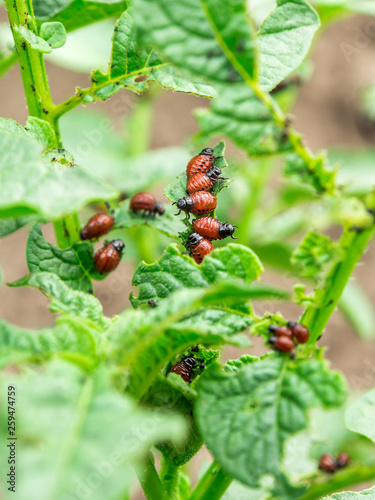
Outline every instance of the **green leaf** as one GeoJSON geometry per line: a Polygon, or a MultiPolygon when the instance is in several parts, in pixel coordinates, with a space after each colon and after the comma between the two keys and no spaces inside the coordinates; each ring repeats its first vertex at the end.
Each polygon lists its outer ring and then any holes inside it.
{"type": "Polygon", "coordinates": [[[67,31],[71,31],[80,27],[84,26],[111,16],[119,16],[127,7],[128,2],[121,0],[33,0],[34,12],[38,22],[42,23],[46,21],[57,21],[62,23],[67,31]]]}
{"type": "Polygon", "coordinates": [[[111,44],[110,42],[114,26],[114,18],[110,17],[77,29],[73,32],[69,32],[65,45],[58,50],[53,50],[51,54],[45,56],[46,63],[51,63],[69,70],[86,75],[90,74],[95,67],[105,72],[107,69],[111,51],[111,44]]]}
{"type": "Polygon", "coordinates": [[[37,221],[35,216],[25,216],[23,217],[15,217],[4,219],[0,219],[0,238],[7,236],[15,232],[31,222],[34,223],[37,221]]]}
{"type": "Polygon", "coordinates": [[[375,425],[374,421],[375,399],[375,389],[372,389],[358,400],[351,406],[350,406],[346,412],[345,419],[347,428],[352,431],[365,436],[375,442],[375,425]]]}
{"type": "Polygon", "coordinates": [[[68,165],[62,168],[47,156],[45,164],[40,157],[42,146],[30,139],[30,134],[34,135],[43,129],[45,133],[43,140],[48,141],[48,127],[44,127],[44,122],[33,119],[29,122],[33,127],[32,132],[29,132],[12,120],[0,119],[0,175],[2,179],[0,187],[0,217],[19,216],[36,213],[45,218],[56,220],[69,213],[77,211],[90,201],[111,199],[116,196],[116,192],[93,178],[76,164],[73,168],[68,165]]]}
{"type": "Polygon", "coordinates": [[[169,440],[159,444],[155,447],[162,453],[165,460],[170,464],[177,466],[181,466],[190,460],[199,450],[204,444],[193,417],[193,403],[195,398],[190,394],[187,398],[182,391],[169,380],[173,377],[176,378],[178,383],[183,380],[176,374],[171,374],[169,378],[159,377],[156,382],[145,396],[141,402],[149,407],[158,408],[162,407],[164,411],[172,411],[181,414],[184,418],[188,426],[188,432],[186,437],[176,446],[171,445],[169,440]]]}
{"type": "Polygon", "coordinates": [[[276,0],[251,0],[248,2],[249,10],[251,13],[251,17],[254,21],[256,26],[260,27],[264,21],[267,17],[272,11],[275,7],[276,3],[276,0]]]}
{"type": "Polygon", "coordinates": [[[131,12],[125,11],[116,24],[113,37],[112,51],[108,74],[104,74],[99,71],[95,71],[91,78],[94,86],[86,92],[91,100],[105,100],[114,94],[121,88],[125,86],[137,93],[143,92],[147,87],[146,81],[149,77],[163,86],[178,91],[189,92],[206,97],[213,97],[217,95],[214,89],[200,80],[195,83],[190,77],[186,78],[182,73],[168,67],[167,63],[163,62],[153,49],[147,50],[138,48],[134,22],[131,12]]]}
{"type": "Polygon", "coordinates": [[[251,89],[243,83],[234,83],[230,85],[217,87],[219,91],[219,97],[213,101],[210,108],[196,111],[195,115],[200,125],[200,131],[197,137],[203,142],[224,134],[231,139],[234,143],[247,152],[249,156],[254,157],[273,154],[290,150],[291,146],[284,136],[284,129],[277,124],[266,105],[259,100],[251,89]]]}
{"type": "Polygon", "coordinates": [[[46,241],[42,234],[40,224],[35,224],[30,232],[27,243],[26,253],[28,268],[31,273],[36,273],[43,272],[56,274],[68,287],[76,290],[87,291],[92,289],[91,279],[89,273],[93,265],[93,246],[87,242],[74,243],[72,247],[64,250],[62,250],[46,241]]]}
{"type": "Polygon", "coordinates": [[[62,47],[66,41],[66,33],[64,25],[59,22],[46,22],[41,25],[39,32],[40,37],[42,38],[54,49],[62,47]]]}
{"type": "Polygon", "coordinates": [[[298,268],[303,277],[317,278],[322,275],[327,265],[331,264],[337,253],[337,245],[327,236],[318,232],[313,230],[306,235],[296,250],[293,252],[291,260],[292,264],[298,268]]]}
{"type": "Polygon", "coordinates": [[[217,97],[217,93],[214,87],[201,80],[197,77],[193,77],[185,74],[174,67],[170,65],[153,68],[148,75],[148,80],[158,82],[163,88],[171,89],[177,92],[183,92],[193,94],[202,97],[213,98],[217,97]]]}
{"type": "Polygon", "coordinates": [[[130,299],[134,308],[151,299],[158,301],[169,296],[172,292],[186,288],[202,288],[214,283],[232,278],[241,278],[249,283],[258,279],[263,270],[262,266],[258,258],[249,248],[234,244],[228,244],[227,246],[216,250],[206,257],[201,265],[195,264],[192,259],[181,254],[174,245],[170,245],[160,259],[154,264],[139,263],[133,277],[132,284],[141,287],[137,299],[132,294],[130,299]]]}
{"type": "MultiPolygon", "coordinates": [[[[179,321],[177,326],[182,330],[186,330],[190,328],[195,329],[197,324],[202,331],[210,329],[220,335],[230,337],[246,330],[254,323],[254,320],[248,311],[239,311],[234,308],[207,307],[199,309],[191,314],[186,318],[179,321]]],[[[238,342],[246,344],[245,339],[237,337],[238,342]]]]}
{"type": "MultiPolygon", "coordinates": [[[[212,33],[211,27],[204,14],[199,0],[188,0],[182,3],[165,0],[135,0],[134,5],[134,15],[143,43],[150,46],[155,46],[173,63],[178,67],[186,70],[200,77],[205,77],[215,81],[225,81],[229,78],[238,77],[223,51],[218,45],[212,33]]],[[[221,1],[220,6],[216,5],[215,9],[227,12],[228,7],[221,1]]],[[[228,26],[228,35],[232,34],[233,26],[228,26]]],[[[250,35],[248,31],[245,37],[247,41],[250,35]]],[[[236,0],[235,6],[239,5],[236,0]]],[[[243,28],[241,22],[241,33],[243,28]]]]}
{"type": "Polygon", "coordinates": [[[183,224],[174,214],[176,209],[167,204],[164,208],[166,212],[161,216],[157,214],[155,217],[132,212],[129,209],[130,200],[126,200],[114,213],[115,221],[114,229],[121,227],[122,228],[127,228],[142,225],[150,226],[170,237],[177,239],[179,238],[178,233],[184,230],[186,228],[183,224]]]}
{"type": "Polygon", "coordinates": [[[315,296],[315,292],[310,293],[312,294],[306,293],[306,286],[303,284],[297,284],[295,285],[294,286],[294,291],[295,293],[293,299],[294,303],[301,306],[305,307],[314,306],[312,307],[317,307],[317,300],[318,300],[315,296]]]}
{"type": "Polygon", "coordinates": [[[22,26],[14,26],[13,28],[23,39],[31,48],[39,52],[44,53],[48,53],[52,52],[52,46],[48,43],[42,38],[34,34],[33,32],[22,26]]]}
{"type": "Polygon", "coordinates": [[[222,500],[243,500],[247,499],[256,500],[267,500],[269,496],[265,488],[249,488],[240,483],[236,481],[233,481],[227,490],[222,497],[222,500]]]}
{"type": "MultiPolygon", "coordinates": [[[[17,492],[20,498],[44,500],[76,497],[78,491],[90,495],[91,500],[116,500],[122,497],[134,480],[134,472],[129,462],[138,467],[151,446],[166,438],[176,441],[183,436],[186,427],[181,417],[169,415],[138,408],[131,399],[113,389],[110,382],[110,374],[104,367],[90,376],[69,364],[60,361],[49,364],[44,372],[30,370],[23,376],[12,374],[3,374],[1,378],[2,392],[6,391],[7,384],[16,386],[17,396],[17,448],[22,460],[18,463],[19,480],[17,484],[17,492]]],[[[2,448],[2,470],[5,470],[6,453],[2,448]]],[[[6,407],[2,405],[2,422],[6,416],[6,407]]]]}
{"type": "Polygon", "coordinates": [[[313,8],[304,0],[279,0],[276,8],[265,21],[262,26],[258,35],[258,39],[260,58],[260,83],[265,91],[270,91],[290,74],[298,68],[304,59],[308,52],[314,35],[320,24],[319,17],[313,8]]]}
{"type": "Polygon", "coordinates": [[[41,143],[47,149],[52,149],[56,144],[56,136],[54,131],[49,123],[37,117],[30,116],[27,118],[25,130],[27,131],[29,136],[41,143]]]}
{"type": "Polygon", "coordinates": [[[257,74],[257,58],[254,28],[247,18],[246,3],[242,0],[235,0],[228,2],[221,0],[201,0],[201,5],[218,44],[229,59],[237,62],[234,66],[237,71],[245,72],[246,76],[255,81],[257,74]]]}
{"type": "Polygon", "coordinates": [[[65,317],[58,320],[56,327],[37,331],[22,329],[3,320],[0,320],[0,364],[1,368],[9,364],[19,364],[28,361],[41,362],[57,356],[68,359],[73,362],[86,369],[91,369],[97,362],[97,342],[98,330],[94,329],[92,324],[76,318],[65,317]]]}
{"type": "Polygon", "coordinates": [[[329,408],[342,404],[345,397],[345,385],[343,377],[337,372],[330,372],[323,362],[316,360],[294,363],[279,355],[272,355],[244,365],[233,373],[222,372],[219,365],[213,366],[202,375],[197,386],[198,394],[196,413],[199,428],[210,451],[226,472],[250,487],[259,487],[261,478],[266,474],[273,476],[279,488],[281,483],[289,484],[280,467],[285,440],[297,432],[307,427],[307,410],[315,405],[329,408]]]}
{"type": "Polygon", "coordinates": [[[129,147],[127,139],[123,134],[119,134],[114,131],[107,113],[95,111],[91,108],[83,110],[78,109],[63,116],[60,122],[61,133],[65,147],[73,153],[77,163],[90,165],[90,173],[97,178],[107,182],[117,189],[130,195],[140,191],[145,191],[157,184],[167,184],[186,166],[191,156],[186,149],[178,147],[159,148],[134,157],[129,157],[127,153],[129,147]],[[82,148],[82,137],[86,139],[82,148]],[[107,166],[103,170],[103,164],[107,166]]]}
{"type": "Polygon", "coordinates": [[[340,310],[356,331],[361,339],[365,341],[372,341],[375,337],[375,314],[372,302],[370,298],[356,281],[349,281],[341,297],[339,304],[340,310]]]}
{"type": "Polygon", "coordinates": [[[316,0],[314,3],[320,7],[324,13],[327,11],[329,12],[331,9],[338,14],[344,13],[349,11],[361,13],[366,14],[375,15],[375,7],[371,0],[316,0]]]}
{"type": "Polygon", "coordinates": [[[365,500],[370,500],[371,496],[375,496],[375,486],[371,488],[360,492],[350,492],[350,491],[333,494],[332,496],[327,497],[323,497],[322,500],[361,500],[365,498],[367,499],[365,500]]]}
{"type": "Polygon", "coordinates": [[[11,284],[11,286],[27,286],[39,289],[43,293],[50,299],[50,311],[80,317],[93,322],[97,326],[104,329],[110,326],[110,320],[103,316],[103,310],[101,304],[93,295],[76,290],[74,290],[68,286],[61,280],[57,274],[53,274],[49,272],[38,272],[28,276],[18,282],[11,284]]]}
{"type": "Polygon", "coordinates": [[[373,168],[375,157],[375,150],[372,148],[366,148],[365,150],[349,149],[335,149],[329,151],[329,156],[331,163],[340,163],[340,168],[337,175],[337,182],[342,186],[346,193],[356,196],[362,196],[369,193],[375,183],[375,176],[373,168]]]}
{"type": "Polygon", "coordinates": [[[164,189],[164,194],[172,203],[176,203],[180,199],[187,196],[186,186],[187,182],[187,178],[186,173],[183,172],[177,176],[177,181],[170,184],[164,189]]]}
{"type": "Polygon", "coordinates": [[[0,120],[0,131],[6,133],[13,134],[17,136],[29,139],[39,144],[39,151],[42,144],[47,149],[55,146],[55,135],[51,125],[47,122],[39,118],[28,115],[27,119],[26,126],[24,127],[17,123],[15,120],[2,118],[0,120]]]}
{"type": "Polygon", "coordinates": [[[303,159],[296,154],[290,154],[286,156],[286,161],[284,169],[284,175],[300,182],[303,182],[315,188],[318,192],[323,194],[325,193],[332,194],[335,189],[335,182],[337,171],[337,169],[326,165],[326,159],[322,156],[317,156],[308,166],[303,160],[303,159]]]}
{"type": "MultiPolygon", "coordinates": [[[[225,310],[230,311],[230,306],[242,303],[248,299],[252,292],[248,284],[242,285],[235,283],[227,282],[203,289],[184,289],[178,291],[152,309],[145,311],[139,310],[135,311],[129,310],[122,314],[114,323],[108,335],[110,347],[107,354],[111,360],[118,359],[121,364],[127,367],[128,373],[127,385],[132,394],[137,397],[142,396],[152,384],[162,367],[171,359],[191,346],[202,344],[206,346],[216,346],[225,343],[239,344],[235,331],[231,331],[228,335],[219,329],[216,324],[210,325],[208,316],[202,326],[195,318],[189,322],[188,318],[198,310],[219,306],[225,310]]],[[[243,318],[242,325],[245,323],[246,315],[242,313],[243,318]]]]}

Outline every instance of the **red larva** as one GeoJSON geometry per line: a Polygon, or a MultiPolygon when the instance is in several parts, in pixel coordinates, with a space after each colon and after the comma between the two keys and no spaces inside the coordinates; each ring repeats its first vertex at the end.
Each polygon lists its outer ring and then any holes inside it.
{"type": "Polygon", "coordinates": [[[91,239],[98,238],[109,232],[113,226],[115,221],[113,217],[108,214],[104,213],[98,213],[91,217],[87,223],[82,229],[80,233],[82,240],[86,240],[91,239]]]}
{"type": "Polygon", "coordinates": [[[349,465],[350,461],[350,456],[345,452],[340,452],[337,457],[336,463],[338,468],[343,468],[349,465]]]}
{"type": "Polygon", "coordinates": [[[186,173],[188,178],[189,178],[195,174],[207,172],[213,165],[214,158],[213,153],[213,148],[204,148],[199,155],[193,157],[189,162],[186,169],[186,173]]]}
{"type": "Polygon", "coordinates": [[[185,358],[184,358],[179,362],[173,365],[170,370],[170,373],[175,373],[181,376],[185,382],[190,382],[192,370],[198,362],[192,357],[187,357],[185,358]]]}
{"type": "Polygon", "coordinates": [[[221,174],[221,170],[217,167],[214,166],[209,170],[205,173],[197,173],[190,177],[187,183],[187,191],[190,195],[199,191],[210,191],[214,185],[215,185],[221,174]]]}
{"type": "Polygon", "coordinates": [[[105,243],[105,246],[100,249],[95,253],[94,257],[94,261],[96,269],[100,274],[106,274],[114,270],[118,265],[120,261],[122,253],[125,247],[125,245],[122,240],[113,240],[113,241],[105,243]]]}
{"type": "Polygon", "coordinates": [[[136,194],[131,198],[130,203],[130,210],[134,212],[143,211],[149,214],[154,214],[158,213],[159,215],[163,215],[165,210],[162,204],[158,202],[152,194],[145,192],[141,192],[136,194]]]}
{"type": "Polygon", "coordinates": [[[298,343],[302,344],[306,343],[309,339],[310,333],[309,335],[309,330],[303,325],[292,321],[288,321],[287,325],[291,330],[294,336],[298,343]]]}
{"type": "Polygon", "coordinates": [[[238,226],[218,221],[215,217],[205,216],[196,219],[192,222],[192,226],[194,231],[201,235],[209,240],[216,240],[223,239],[229,236],[233,239],[238,239],[232,235],[238,226]]]}
{"type": "Polygon", "coordinates": [[[214,248],[211,242],[200,235],[196,233],[191,233],[188,238],[188,247],[190,248],[190,252],[196,263],[200,264],[206,256],[214,250],[214,248]]]}
{"type": "Polygon", "coordinates": [[[178,200],[177,205],[179,212],[177,215],[183,211],[190,213],[190,212],[197,215],[205,215],[211,212],[215,209],[217,205],[217,201],[214,195],[208,192],[204,191],[199,191],[201,192],[194,193],[190,196],[185,197],[178,200]]]}
{"type": "Polygon", "coordinates": [[[290,338],[286,336],[280,336],[278,337],[274,336],[276,337],[271,337],[268,341],[276,350],[288,353],[292,352],[295,346],[293,340],[290,338]]]}
{"type": "Polygon", "coordinates": [[[270,333],[271,331],[275,337],[281,337],[285,336],[291,339],[292,339],[293,335],[292,330],[288,326],[270,325],[268,329],[269,329],[270,333]]]}
{"type": "Polygon", "coordinates": [[[335,472],[337,467],[336,461],[335,460],[332,455],[328,454],[324,454],[320,457],[319,464],[319,468],[320,470],[331,474],[335,472]]]}

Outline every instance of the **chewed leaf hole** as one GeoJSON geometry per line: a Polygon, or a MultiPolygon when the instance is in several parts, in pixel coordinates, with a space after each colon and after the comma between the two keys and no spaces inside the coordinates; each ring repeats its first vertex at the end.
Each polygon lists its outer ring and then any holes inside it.
{"type": "Polygon", "coordinates": [[[244,410],[246,413],[253,413],[259,408],[260,404],[257,400],[252,400],[245,403],[244,410]]]}

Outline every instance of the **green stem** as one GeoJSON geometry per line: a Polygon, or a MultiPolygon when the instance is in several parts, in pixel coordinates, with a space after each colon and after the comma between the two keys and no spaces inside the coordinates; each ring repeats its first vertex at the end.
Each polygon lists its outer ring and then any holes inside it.
{"type": "Polygon", "coordinates": [[[8,71],[17,61],[18,60],[18,56],[16,52],[12,52],[12,53],[2,59],[0,59],[0,77],[8,71]]]}
{"type": "Polygon", "coordinates": [[[345,230],[341,238],[339,246],[339,260],[335,262],[321,286],[317,288],[315,292],[316,304],[307,307],[300,321],[310,330],[310,337],[306,354],[309,355],[312,347],[323,332],[330,317],[336,308],[347,283],[349,280],[358,262],[365,251],[375,231],[375,226],[363,230],[358,232],[349,228],[345,230]]]}
{"type": "MultiPolygon", "coordinates": [[[[82,388],[75,410],[75,415],[63,445],[59,454],[56,458],[56,470],[63,471],[68,470],[72,463],[77,450],[77,443],[79,442],[86,419],[88,410],[93,397],[94,387],[94,383],[92,378],[87,378],[82,388]]],[[[51,498],[60,498],[66,482],[70,479],[63,474],[60,474],[56,479],[56,480],[52,487],[53,495],[52,493],[51,498]]]]}
{"type": "Polygon", "coordinates": [[[171,464],[167,463],[162,455],[160,474],[164,491],[163,500],[180,500],[179,487],[179,467],[171,464]]]}
{"type": "Polygon", "coordinates": [[[369,481],[373,481],[375,478],[375,465],[372,466],[350,467],[348,469],[340,471],[327,481],[323,483],[316,483],[312,485],[307,493],[301,496],[299,500],[318,500],[325,496],[348,488],[357,484],[369,481]]]}
{"type": "MultiPolygon", "coordinates": [[[[126,127],[128,139],[128,143],[127,156],[132,157],[140,155],[144,153],[150,148],[152,137],[152,127],[155,98],[160,94],[160,90],[157,86],[147,92],[146,98],[138,101],[126,123],[126,127]],[[138,133],[141,129],[142,134],[138,133]]],[[[154,262],[157,258],[157,245],[155,240],[153,245],[150,245],[150,228],[140,226],[140,227],[131,228],[128,232],[132,237],[138,251],[140,259],[148,263],[154,262]]],[[[153,239],[158,238],[154,234],[153,239]]]]}
{"type": "Polygon", "coordinates": [[[211,465],[208,469],[195,488],[189,500],[219,500],[223,495],[233,480],[233,477],[225,473],[217,462],[213,461],[211,465]]]}
{"type": "MultiPolygon", "coordinates": [[[[55,115],[55,107],[51,97],[43,56],[41,53],[32,48],[24,41],[19,33],[15,28],[23,26],[38,36],[38,30],[33,11],[32,0],[5,0],[7,10],[21,73],[28,108],[30,115],[41,119],[49,123],[53,129],[55,138],[53,147],[58,148],[62,146],[59,130],[57,117],[55,115]]],[[[77,214],[72,214],[62,219],[54,222],[54,227],[58,244],[61,248],[65,248],[69,246],[75,241],[79,240],[79,223],[77,214]]]]}
{"type": "MultiPolygon", "coordinates": [[[[53,126],[54,125],[52,116],[53,104],[49,89],[43,57],[41,53],[33,49],[23,40],[21,36],[14,28],[23,26],[38,36],[38,33],[31,0],[6,0],[6,4],[11,28],[19,61],[21,74],[24,86],[27,103],[30,115],[41,118],[48,122],[53,126]]],[[[55,130],[56,148],[61,146],[60,138],[57,130],[55,130]]]]}
{"type": "Polygon", "coordinates": [[[154,459],[153,455],[149,452],[144,462],[144,466],[141,470],[137,465],[136,470],[137,476],[144,493],[145,497],[149,500],[162,500],[164,492],[163,487],[155,467],[154,463],[154,459]]]}
{"type": "Polygon", "coordinates": [[[137,156],[149,150],[151,144],[152,134],[153,120],[154,104],[155,98],[159,95],[161,91],[160,87],[152,86],[141,100],[137,99],[137,103],[134,108],[130,116],[127,120],[126,126],[128,137],[128,143],[127,156],[137,156]],[[143,133],[139,133],[140,129],[143,133]]]}
{"type": "MultiPolygon", "coordinates": [[[[85,97],[89,96],[95,99],[95,95],[97,91],[111,84],[113,84],[126,78],[130,78],[134,76],[139,76],[146,75],[154,69],[158,69],[168,65],[168,63],[164,63],[159,65],[151,67],[146,67],[115,78],[109,78],[101,83],[95,84],[86,89],[78,89],[76,94],[65,101],[55,106],[53,112],[54,118],[58,118],[81,104],[85,102],[85,97]]],[[[137,94],[138,89],[126,83],[125,87],[134,90],[137,94]]]]}
{"type": "Polygon", "coordinates": [[[80,240],[79,225],[78,215],[74,213],[63,218],[59,220],[53,222],[57,243],[59,247],[63,249],[71,246],[73,242],[80,240]]]}
{"type": "Polygon", "coordinates": [[[267,184],[268,179],[274,163],[271,159],[267,158],[267,159],[259,161],[255,168],[249,169],[247,164],[246,167],[246,171],[252,191],[243,216],[239,224],[241,231],[239,234],[239,243],[245,244],[249,244],[252,232],[254,216],[257,208],[259,205],[264,189],[267,184]],[[251,176],[247,172],[251,172],[251,176]]]}

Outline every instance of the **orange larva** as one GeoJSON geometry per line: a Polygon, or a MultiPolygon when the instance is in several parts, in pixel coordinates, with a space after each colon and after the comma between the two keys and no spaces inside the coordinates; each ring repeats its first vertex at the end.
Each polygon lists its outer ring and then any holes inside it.
{"type": "Polygon", "coordinates": [[[196,263],[200,264],[206,256],[214,250],[214,248],[211,242],[200,235],[196,233],[190,233],[188,240],[188,245],[190,252],[196,263]]]}
{"type": "Polygon", "coordinates": [[[189,194],[192,194],[201,191],[210,191],[215,184],[218,180],[221,174],[221,170],[217,167],[214,166],[208,171],[204,173],[203,172],[195,174],[189,178],[186,189],[189,194]]]}
{"type": "Polygon", "coordinates": [[[184,211],[188,213],[192,213],[198,215],[205,215],[211,212],[215,209],[217,205],[217,201],[214,195],[205,191],[201,191],[180,199],[177,203],[177,207],[179,210],[179,212],[184,211]]]}
{"type": "Polygon", "coordinates": [[[145,192],[141,192],[136,194],[131,198],[130,203],[130,210],[134,212],[138,212],[142,211],[146,214],[151,214],[155,215],[157,212],[160,216],[164,214],[164,208],[162,204],[156,200],[154,196],[150,193],[145,192]]]}
{"type": "Polygon", "coordinates": [[[104,213],[99,213],[92,216],[87,223],[82,229],[80,233],[82,240],[85,240],[98,238],[109,232],[113,226],[115,221],[111,215],[104,213]]]}
{"type": "Polygon", "coordinates": [[[186,168],[186,172],[188,179],[195,174],[207,172],[213,165],[214,158],[213,153],[213,148],[204,148],[200,154],[193,157],[189,162],[186,168]]]}
{"type": "Polygon", "coordinates": [[[94,261],[96,269],[100,274],[106,274],[114,270],[118,265],[120,261],[123,250],[126,247],[122,240],[114,240],[110,242],[106,242],[104,246],[95,253],[94,257],[94,261]]]}
{"type": "Polygon", "coordinates": [[[226,222],[220,222],[215,217],[205,216],[195,219],[192,223],[193,230],[202,236],[210,240],[216,240],[223,239],[229,236],[233,239],[237,239],[232,235],[237,227],[236,225],[229,224],[226,222]]]}

